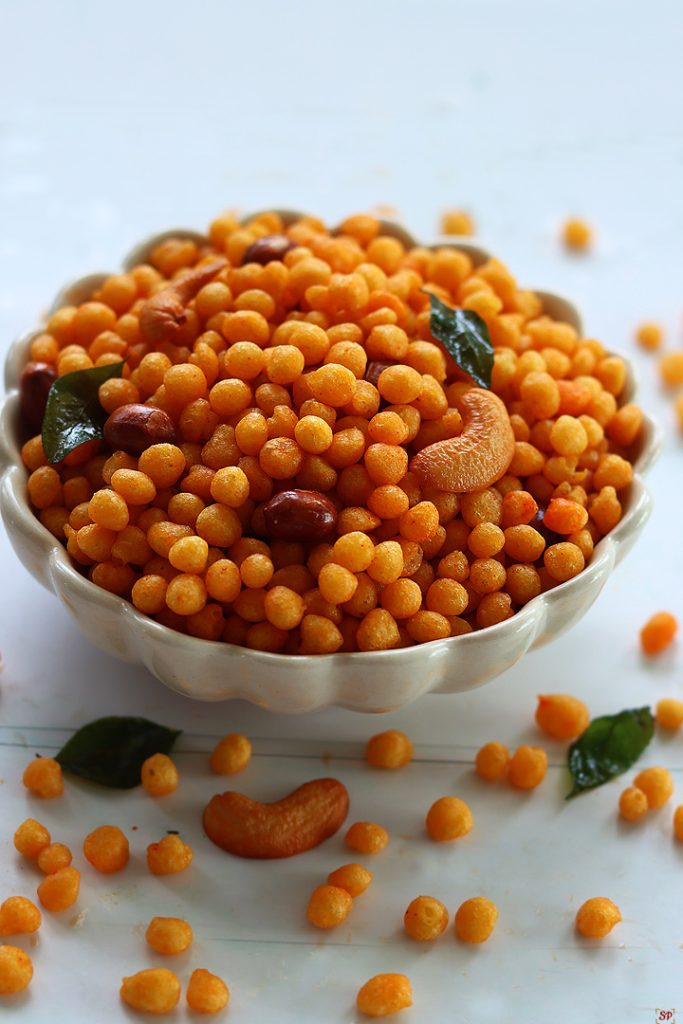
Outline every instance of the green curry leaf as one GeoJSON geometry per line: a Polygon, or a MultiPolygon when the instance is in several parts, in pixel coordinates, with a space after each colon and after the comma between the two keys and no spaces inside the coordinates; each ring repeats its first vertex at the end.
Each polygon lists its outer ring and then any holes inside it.
{"type": "Polygon", "coordinates": [[[494,351],[490,341],[488,328],[484,320],[475,311],[451,308],[441,301],[435,294],[429,293],[431,309],[430,320],[430,332],[446,349],[461,369],[465,371],[480,387],[490,389],[494,360],[494,351]]]}
{"type": "Polygon", "coordinates": [[[630,768],[640,756],[651,740],[654,732],[654,718],[648,706],[595,718],[581,736],[570,746],[568,754],[568,765],[573,781],[573,787],[567,798],[573,797],[587,790],[601,785],[630,768]]]}
{"type": "Polygon", "coordinates": [[[56,756],[56,760],[67,770],[78,776],[111,788],[129,789],[140,784],[142,763],[149,757],[156,753],[168,754],[180,732],[160,725],[141,717],[120,717],[112,716],[98,719],[82,727],[67,742],[56,756]]]}
{"type": "Polygon", "coordinates": [[[98,393],[100,385],[109,379],[122,376],[124,361],[65,374],[55,381],[49,391],[42,427],[43,446],[48,463],[57,464],[71,451],[83,443],[103,437],[103,427],[108,415],[99,403],[98,393]]]}

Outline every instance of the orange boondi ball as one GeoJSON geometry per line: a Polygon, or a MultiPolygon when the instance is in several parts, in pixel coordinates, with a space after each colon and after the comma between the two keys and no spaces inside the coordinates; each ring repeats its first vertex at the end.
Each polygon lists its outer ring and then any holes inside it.
{"type": "Polygon", "coordinates": [[[30,900],[20,895],[6,898],[0,907],[0,936],[5,936],[22,933],[34,933],[40,927],[42,919],[41,913],[37,906],[30,900]]]}
{"type": "Polygon", "coordinates": [[[44,878],[37,888],[38,898],[43,907],[50,912],[60,912],[67,909],[75,903],[78,897],[80,888],[80,872],[71,865],[60,869],[44,878]]]}
{"type": "Polygon", "coordinates": [[[146,941],[155,952],[165,955],[174,955],[184,951],[190,946],[193,940],[193,934],[191,926],[185,921],[179,918],[161,917],[155,917],[150,921],[145,934],[146,941]]]}
{"type": "Polygon", "coordinates": [[[679,842],[683,842],[683,805],[679,805],[675,810],[673,820],[674,835],[676,840],[679,842]]]}
{"type": "Polygon", "coordinates": [[[510,758],[508,748],[501,743],[494,741],[486,744],[477,752],[475,763],[475,770],[481,778],[491,782],[499,781],[507,775],[510,758]]]}
{"type": "Polygon", "coordinates": [[[441,232],[446,235],[472,235],[475,231],[475,226],[472,216],[467,210],[461,209],[449,209],[442,214],[441,221],[441,232]]]}
{"type": "Polygon", "coordinates": [[[555,694],[553,695],[539,695],[535,718],[538,725],[545,733],[555,739],[562,740],[574,739],[588,727],[590,716],[586,705],[579,699],[566,694],[555,694]]]}
{"type": "Polygon", "coordinates": [[[200,968],[193,971],[189,980],[186,992],[187,1003],[191,1010],[203,1014],[214,1014],[225,1008],[229,1000],[229,989],[221,978],[205,969],[200,968]]]}
{"type": "Polygon", "coordinates": [[[368,741],[366,753],[367,763],[374,767],[389,769],[396,769],[404,766],[412,760],[413,754],[413,745],[409,738],[403,733],[398,730],[389,730],[374,736],[368,741]]]}
{"type": "Polygon", "coordinates": [[[27,789],[37,796],[47,799],[59,797],[64,791],[61,766],[55,759],[39,757],[29,763],[23,774],[23,782],[27,789]]]}
{"type": "Polygon", "coordinates": [[[0,945],[0,996],[14,995],[24,990],[31,981],[33,974],[33,967],[31,959],[25,951],[17,947],[9,945],[0,945]]]}
{"type": "Polygon", "coordinates": [[[543,749],[526,745],[522,745],[516,750],[511,759],[509,769],[509,779],[512,785],[516,788],[527,790],[537,787],[544,779],[547,769],[547,755],[543,749]]]}
{"type": "Polygon", "coordinates": [[[232,774],[242,771],[250,761],[252,750],[251,744],[247,737],[237,734],[229,734],[218,743],[212,752],[210,759],[211,770],[217,774],[232,774]]]}
{"type": "Polygon", "coordinates": [[[462,941],[475,944],[487,941],[494,929],[498,918],[498,912],[496,904],[482,896],[469,899],[463,902],[456,913],[454,923],[456,936],[462,941]]]}
{"type": "Polygon", "coordinates": [[[673,793],[673,780],[669,771],[662,767],[649,767],[638,773],[634,780],[634,785],[644,793],[650,809],[657,809],[663,806],[670,798],[673,793]]]}
{"type": "Polygon", "coordinates": [[[157,753],[146,759],[143,763],[141,771],[141,781],[144,789],[152,796],[163,796],[174,792],[178,784],[178,771],[172,759],[165,754],[157,753]]]}
{"type": "Polygon", "coordinates": [[[328,874],[327,882],[331,886],[338,887],[348,892],[351,897],[355,898],[364,892],[372,882],[373,874],[361,865],[356,863],[344,865],[328,874]]]}
{"type": "Polygon", "coordinates": [[[410,903],[404,914],[404,927],[407,934],[416,941],[433,941],[444,932],[448,924],[449,915],[446,907],[441,901],[429,896],[418,896],[410,903]]]}
{"type": "Polygon", "coordinates": [[[127,838],[118,826],[100,826],[86,837],[83,844],[83,851],[86,858],[93,867],[98,871],[105,874],[118,872],[126,866],[129,860],[129,844],[127,838]]]}
{"type": "Polygon", "coordinates": [[[367,822],[356,822],[349,828],[344,841],[348,847],[362,854],[376,854],[380,852],[386,847],[389,837],[387,831],[381,826],[375,823],[367,822]]]}
{"type": "Polygon", "coordinates": [[[50,832],[41,824],[34,819],[30,818],[24,821],[16,830],[14,834],[14,845],[18,852],[29,859],[35,860],[43,849],[49,846],[51,842],[50,832]]]}
{"type": "Polygon", "coordinates": [[[45,874],[52,874],[61,868],[68,867],[72,861],[72,854],[69,848],[63,844],[59,843],[52,843],[40,851],[37,858],[37,864],[40,870],[45,874]]]}
{"type": "Polygon", "coordinates": [[[674,401],[674,406],[677,424],[680,431],[683,432],[683,394],[679,394],[674,401]]]}
{"type": "Polygon", "coordinates": [[[316,928],[327,929],[334,928],[343,922],[350,912],[353,904],[353,897],[344,889],[335,885],[325,884],[317,887],[311,895],[307,909],[307,918],[316,928]]]}
{"type": "Polygon", "coordinates": [[[663,331],[661,325],[655,322],[648,321],[639,325],[636,331],[636,339],[638,343],[643,349],[651,351],[660,348],[663,340],[663,331]]]}
{"type": "Polygon", "coordinates": [[[445,796],[439,799],[430,807],[426,819],[426,828],[431,839],[435,841],[449,841],[457,839],[469,833],[473,826],[473,818],[469,806],[462,800],[456,797],[445,796]]]}
{"type": "Polygon", "coordinates": [[[619,814],[623,819],[631,822],[639,820],[645,816],[648,810],[648,801],[644,792],[636,787],[632,786],[627,788],[621,793],[619,801],[619,814]]]}
{"type": "Polygon", "coordinates": [[[122,978],[120,993],[122,1001],[136,1011],[154,1014],[163,1014],[168,1013],[175,1008],[180,998],[181,988],[180,982],[175,973],[165,968],[151,968],[140,971],[132,976],[122,978]]]}
{"type": "Polygon", "coordinates": [[[659,364],[660,376],[663,384],[667,386],[680,386],[683,382],[683,350],[677,350],[666,353],[660,357],[659,364]]]}
{"type": "Polygon", "coordinates": [[[150,872],[157,875],[165,875],[178,873],[189,867],[193,858],[193,852],[190,846],[186,844],[176,835],[166,835],[157,843],[150,844],[147,848],[147,861],[150,872]]]}
{"type": "Polygon", "coordinates": [[[663,728],[670,730],[675,730],[679,728],[683,725],[683,701],[673,698],[663,698],[656,704],[656,720],[658,725],[663,728]]]}
{"type": "Polygon", "coordinates": [[[643,652],[648,655],[654,655],[658,654],[671,644],[676,636],[678,625],[676,618],[670,612],[659,612],[652,616],[641,630],[640,636],[643,652]]]}
{"type": "Polygon", "coordinates": [[[578,217],[568,218],[563,227],[562,234],[563,241],[566,247],[575,251],[583,251],[589,248],[592,242],[593,236],[593,232],[591,226],[584,220],[578,217]]]}
{"type": "Polygon", "coordinates": [[[609,899],[605,897],[594,897],[586,901],[579,909],[576,916],[576,928],[581,935],[588,938],[604,938],[622,918],[619,908],[609,899]]]}
{"type": "Polygon", "coordinates": [[[364,1014],[371,1017],[381,1017],[393,1014],[412,1005],[412,989],[409,979],[404,974],[379,974],[368,980],[359,990],[357,998],[357,1007],[364,1014]]]}

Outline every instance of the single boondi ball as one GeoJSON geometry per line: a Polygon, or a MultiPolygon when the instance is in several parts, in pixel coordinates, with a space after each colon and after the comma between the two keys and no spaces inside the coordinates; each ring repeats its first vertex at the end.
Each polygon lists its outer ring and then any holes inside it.
{"type": "Polygon", "coordinates": [[[40,823],[30,817],[20,824],[14,834],[14,845],[18,852],[29,859],[36,860],[41,851],[50,845],[51,839],[49,831],[40,823]]]}
{"type": "Polygon", "coordinates": [[[51,799],[62,795],[64,787],[63,788],[62,770],[60,764],[53,758],[38,757],[29,763],[23,774],[23,784],[34,794],[45,799],[51,799]]]}
{"type": "Polygon", "coordinates": [[[375,1017],[387,1016],[412,1005],[412,989],[409,979],[404,974],[379,974],[368,980],[359,990],[357,998],[357,1006],[360,1011],[368,1016],[375,1017]]]}
{"type": "Polygon", "coordinates": [[[674,835],[677,841],[683,842],[683,805],[679,805],[675,810],[673,820],[674,835]]]}
{"type": "Polygon", "coordinates": [[[509,769],[509,781],[516,788],[527,790],[537,787],[544,779],[547,769],[547,755],[543,749],[522,744],[515,752],[511,759],[509,769]]]}
{"type": "Polygon", "coordinates": [[[102,873],[114,873],[123,869],[129,861],[129,844],[125,835],[118,826],[105,825],[97,828],[87,835],[83,844],[83,851],[86,858],[95,869],[102,873]]]}
{"type": "Polygon", "coordinates": [[[409,905],[404,914],[404,927],[407,934],[414,940],[425,942],[434,940],[443,933],[447,926],[449,917],[447,909],[443,903],[434,897],[426,896],[417,896],[409,905]]]}
{"type": "Polygon", "coordinates": [[[624,819],[632,822],[640,819],[648,812],[648,802],[645,793],[640,789],[634,786],[630,786],[621,793],[619,801],[619,814],[624,819]]]}
{"type": "Polygon", "coordinates": [[[177,1004],[180,997],[181,987],[180,982],[175,973],[165,968],[152,968],[142,970],[131,976],[123,977],[120,992],[121,999],[134,1010],[155,1014],[162,1014],[170,1012],[177,1004]]]}
{"type": "Polygon", "coordinates": [[[413,746],[411,741],[404,733],[397,730],[389,730],[374,736],[368,741],[366,753],[367,763],[374,767],[389,769],[396,769],[402,767],[410,762],[413,756],[413,746]]]}
{"type": "Polygon", "coordinates": [[[176,765],[167,754],[157,753],[146,759],[143,763],[141,771],[141,782],[145,790],[152,796],[163,796],[174,792],[178,784],[178,771],[176,765]]]}
{"type": "Polygon", "coordinates": [[[634,786],[643,791],[650,809],[657,809],[663,806],[669,799],[673,793],[673,780],[668,770],[662,767],[650,767],[641,771],[634,779],[634,786]]]}
{"type": "Polygon", "coordinates": [[[309,922],[318,928],[325,929],[334,928],[343,922],[350,912],[353,904],[353,900],[350,894],[344,889],[333,885],[325,884],[317,887],[311,895],[307,909],[307,915],[309,922]]]}
{"type": "Polygon", "coordinates": [[[202,968],[193,970],[187,987],[186,996],[188,1006],[196,1012],[206,1014],[216,1013],[225,1008],[229,1000],[229,989],[220,977],[202,968]]]}
{"type": "Polygon", "coordinates": [[[232,774],[242,771],[250,761],[252,750],[251,743],[247,737],[239,734],[229,734],[219,741],[210,756],[210,764],[212,771],[218,774],[232,774]]]}
{"type": "Polygon", "coordinates": [[[499,781],[507,775],[510,759],[508,748],[504,744],[494,741],[486,744],[477,752],[475,763],[475,770],[482,779],[492,782],[499,781]]]}
{"type": "Polygon", "coordinates": [[[555,739],[562,740],[568,740],[576,738],[586,729],[590,721],[589,711],[585,704],[577,698],[566,694],[556,694],[552,695],[539,695],[537,708],[535,716],[537,724],[548,735],[555,739]]]}
{"type": "Polygon", "coordinates": [[[174,955],[184,951],[191,945],[193,938],[193,932],[189,923],[180,918],[164,917],[155,917],[150,921],[145,934],[146,941],[155,952],[166,955],[174,955]]]}
{"type": "Polygon", "coordinates": [[[364,892],[372,882],[373,874],[360,864],[351,863],[340,867],[329,874],[327,880],[328,884],[345,890],[351,897],[355,898],[364,892]]]}
{"type": "Polygon", "coordinates": [[[473,826],[473,818],[469,806],[462,800],[456,797],[445,796],[439,799],[431,806],[426,818],[426,826],[429,837],[435,841],[447,841],[454,840],[463,836],[470,832],[473,826]]]}
{"type": "Polygon", "coordinates": [[[683,723],[683,701],[673,698],[663,698],[656,704],[656,720],[658,725],[665,729],[674,730],[680,728],[683,723]]]}
{"type": "Polygon", "coordinates": [[[467,900],[461,904],[456,913],[454,923],[456,936],[462,941],[469,943],[483,943],[491,936],[498,918],[498,911],[496,905],[485,897],[478,896],[467,900]]]}
{"type": "Polygon", "coordinates": [[[566,220],[563,226],[562,233],[563,242],[567,248],[576,251],[583,251],[589,248],[592,242],[593,235],[593,231],[590,225],[583,219],[577,217],[573,217],[566,220]]]}
{"type": "Polygon", "coordinates": [[[660,653],[674,641],[678,626],[676,618],[669,612],[663,611],[654,614],[642,628],[640,635],[642,651],[646,654],[652,656],[660,653]]]}
{"type": "Polygon", "coordinates": [[[588,938],[604,938],[622,918],[619,908],[609,899],[605,897],[594,897],[586,901],[579,909],[576,916],[576,928],[581,935],[588,938]]]}
{"type": "Polygon", "coordinates": [[[37,906],[30,900],[22,896],[13,896],[7,898],[0,907],[0,936],[24,933],[29,934],[37,931],[41,924],[42,916],[37,906]]]}
{"type": "Polygon", "coordinates": [[[371,822],[357,822],[352,824],[347,832],[344,840],[346,845],[357,852],[363,854],[379,854],[386,846],[389,839],[388,832],[381,825],[371,822]]]}
{"type": "Polygon", "coordinates": [[[25,989],[31,981],[33,974],[33,968],[31,959],[25,951],[17,947],[9,945],[0,945],[0,996],[17,994],[25,989]]]}

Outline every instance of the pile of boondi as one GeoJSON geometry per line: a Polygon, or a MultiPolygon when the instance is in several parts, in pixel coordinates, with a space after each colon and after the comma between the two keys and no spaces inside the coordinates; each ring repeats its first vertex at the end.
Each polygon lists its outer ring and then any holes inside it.
{"type": "Polygon", "coordinates": [[[206,247],[179,238],[163,241],[145,264],[107,279],[89,302],[56,310],[31,346],[31,364],[54,376],[124,361],[122,375],[100,384],[99,401],[108,415],[104,441],[78,447],[56,466],[48,466],[39,434],[23,445],[29,495],[36,512],[95,584],[131,600],[140,611],[193,636],[288,654],[390,649],[458,635],[503,621],[534,597],[581,572],[597,541],[621,519],[621,496],[633,477],[630,455],[642,428],[638,406],[619,403],[627,379],[624,362],[568,325],[545,316],[538,296],[518,287],[512,274],[495,258],[476,268],[465,253],[452,248],[407,250],[370,215],[349,216],[335,236],[313,216],[285,226],[276,213],[264,213],[243,227],[230,215],[212,222],[206,247]],[[496,353],[490,391],[477,388],[430,332],[430,292],[450,306],[475,312],[484,320],[496,353]],[[439,466],[439,444],[466,435],[469,455],[461,460],[490,485],[455,493],[440,488],[450,473],[439,466]],[[492,472],[493,429],[509,440],[511,458],[501,473],[492,472]]]}

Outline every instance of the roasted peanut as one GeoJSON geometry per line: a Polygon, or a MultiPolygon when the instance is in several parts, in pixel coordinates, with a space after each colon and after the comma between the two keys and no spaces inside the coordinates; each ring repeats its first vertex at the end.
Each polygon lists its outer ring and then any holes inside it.
{"type": "Polygon", "coordinates": [[[248,246],[243,256],[242,264],[257,263],[263,265],[273,261],[281,261],[286,253],[296,245],[285,235],[273,234],[258,239],[248,246]]]}
{"type": "Polygon", "coordinates": [[[54,366],[43,362],[28,362],[23,370],[20,379],[20,408],[22,420],[32,435],[41,432],[43,418],[49,392],[53,382],[57,379],[57,372],[54,366]]]}
{"type": "Polygon", "coordinates": [[[166,412],[156,407],[135,403],[118,407],[107,419],[104,426],[104,439],[115,450],[121,450],[133,455],[139,455],[150,446],[161,443],[176,443],[176,432],[173,422],[166,412]]]}
{"type": "Polygon", "coordinates": [[[337,511],[330,499],[318,491],[293,489],[280,492],[270,499],[263,508],[265,524],[270,537],[290,541],[320,542],[335,531],[337,520],[337,511]]]}
{"type": "Polygon", "coordinates": [[[206,807],[203,820],[206,833],[213,842],[228,852],[245,858],[266,859],[289,857],[312,849],[337,832],[347,816],[349,797],[346,789],[338,780],[323,778],[306,783],[281,800],[265,805],[233,791],[215,795],[206,807]]]}

